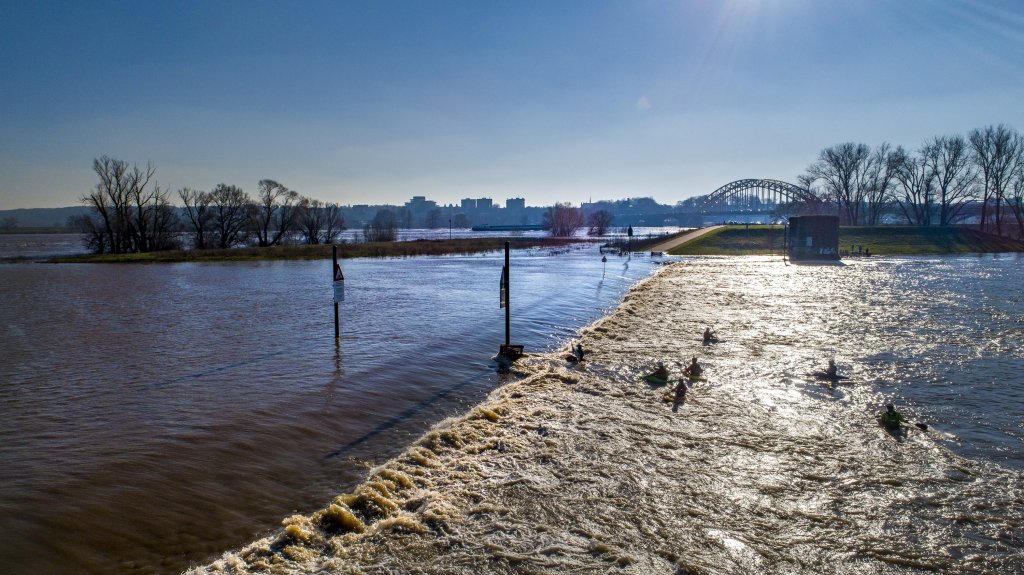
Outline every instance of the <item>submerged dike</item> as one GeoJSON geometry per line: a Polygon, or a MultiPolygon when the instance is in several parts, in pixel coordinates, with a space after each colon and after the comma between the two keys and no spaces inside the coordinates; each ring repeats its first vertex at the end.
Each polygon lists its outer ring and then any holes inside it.
{"type": "MultiPolygon", "coordinates": [[[[788,573],[1019,572],[1024,566],[1021,547],[1024,488],[1019,474],[957,456],[921,432],[897,439],[878,427],[856,391],[839,400],[806,391],[797,382],[774,375],[789,332],[751,328],[773,309],[746,289],[780,289],[778,278],[747,277],[711,290],[695,287],[693,277],[714,275],[718,262],[674,263],[633,288],[613,314],[582,331],[586,362],[571,366],[561,354],[531,355],[515,365],[514,378],[465,415],[442,422],[396,458],[371,471],[364,483],[313,514],[288,517],[278,532],[187,572],[191,575],[261,573],[788,573]],[[656,361],[666,361],[675,378],[692,355],[704,362],[708,382],[696,382],[677,413],[663,399],[666,389],[639,381],[656,361]],[[724,341],[711,349],[703,347],[698,337],[715,305],[731,311],[713,319],[724,341]]],[[[826,346],[829,325],[800,336],[811,349],[826,346]]],[[[805,282],[828,281],[816,270],[786,268],[781,271],[805,282]]],[[[737,266],[721,273],[743,274],[737,266]]]]}

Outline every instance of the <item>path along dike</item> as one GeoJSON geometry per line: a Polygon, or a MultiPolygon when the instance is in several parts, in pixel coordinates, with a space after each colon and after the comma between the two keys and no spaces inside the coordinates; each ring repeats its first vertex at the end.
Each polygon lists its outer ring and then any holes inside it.
{"type": "Polygon", "coordinates": [[[1005,550],[1005,509],[1021,508],[1021,485],[1011,478],[998,498],[976,490],[1002,478],[933,444],[926,433],[895,441],[865,413],[835,401],[805,395],[744,367],[764,354],[771,340],[762,333],[744,333],[765,303],[740,291],[700,289],[694,280],[716,260],[698,259],[670,264],[632,289],[612,314],[582,331],[582,341],[589,354],[580,366],[566,361],[563,353],[526,356],[489,399],[462,416],[442,422],[396,458],[370,471],[365,482],[313,514],[288,517],[278,532],[187,572],[192,574],[423,573],[802,573],[1013,572],[1022,568],[1021,554],[1005,550]],[[694,383],[685,404],[676,412],[662,398],[666,390],[639,381],[660,360],[675,374],[695,354],[706,365],[707,381],[694,383]],[[716,320],[724,342],[704,348],[700,340],[708,308],[725,301],[733,312],[716,320]]]}
{"type": "Polygon", "coordinates": [[[699,228],[675,238],[655,245],[650,248],[650,251],[659,252],[667,252],[668,250],[702,236],[712,231],[725,227],[726,226],[716,225],[703,228],[699,228]]]}

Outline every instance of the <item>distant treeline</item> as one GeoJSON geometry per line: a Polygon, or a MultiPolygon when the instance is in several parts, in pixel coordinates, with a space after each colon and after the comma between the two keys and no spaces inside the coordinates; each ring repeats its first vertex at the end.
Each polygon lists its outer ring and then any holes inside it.
{"type": "Polygon", "coordinates": [[[308,244],[330,243],[336,240],[345,226],[338,206],[303,196],[273,180],[259,180],[255,199],[235,185],[220,184],[210,191],[183,188],[176,192],[183,205],[180,210],[170,202],[171,191],[156,184],[154,167],[148,165],[144,168],[105,156],[94,160],[93,168],[100,180],[93,191],[81,199],[92,210],[86,215],[71,216],[71,224],[85,234],[86,245],[95,253],[141,253],[181,248],[181,230],[187,231],[194,249],[229,248],[254,242],[261,247],[278,245],[287,237],[297,234],[308,244]]]}
{"type": "MultiPolygon", "coordinates": [[[[314,245],[342,243],[341,233],[347,228],[342,206],[301,195],[275,180],[263,179],[258,182],[255,198],[235,185],[219,184],[210,191],[182,188],[174,194],[156,184],[154,167],[131,165],[124,161],[104,156],[94,160],[93,168],[100,182],[80,200],[89,208],[88,213],[71,215],[68,227],[82,232],[87,247],[95,254],[130,254],[191,248],[196,250],[223,249],[253,245],[263,248],[290,243],[314,245]],[[172,198],[181,201],[181,207],[172,204],[172,198]]],[[[563,203],[543,210],[543,222],[553,236],[571,237],[580,226],[588,223],[592,234],[604,236],[613,219],[607,211],[598,210],[585,217],[582,210],[563,203]]],[[[402,211],[381,207],[361,228],[365,242],[387,242],[396,240],[402,211]]]]}
{"type": "Polygon", "coordinates": [[[843,224],[872,226],[887,221],[899,221],[915,226],[946,226],[964,222],[968,217],[976,220],[980,231],[1024,239],[1024,136],[1004,124],[971,130],[966,136],[957,134],[929,137],[915,152],[885,143],[873,148],[867,144],[848,142],[825,148],[797,181],[820,201],[802,207],[809,212],[838,213],[843,224]]]}
{"type": "MultiPolygon", "coordinates": [[[[235,185],[219,184],[210,191],[182,188],[174,194],[183,207],[173,206],[171,191],[156,185],[152,166],[141,167],[104,156],[94,161],[93,168],[100,180],[93,191],[81,199],[90,212],[69,217],[69,226],[83,233],[89,248],[96,253],[131,253],[191,247],[195,249],[224,248],[254,244],[261,247],[292,243],[318,244],[339,242],[346,225],[344,210],[357,210],[364,241],[394,241],[398,228],[421,223],[429,227],[470,225],[469,215],[448,210],[447,219],[435,204],[418,197],[405,206],[341,206],[306,197],[271,179],[259,180],[254,198],[235,185]]],[[[849,142],[826,147],[796,183],[807,192],[807,199],[772,206],[769,220],[781,220],[788,215],[815,213],[838,214],[845,225],[877,225],[881,223],[901,223],[917,226],[946,226],[974,220],[981,231],[1024,239],[1024,137],[1011,127],[996,125],[972,130],[966,135],[946,135],[929,138],[915,151],[884,143],[878,146],[849,142]]],[[[542,223],[555,236],[570,236],[577,228],[587,225],[591,234],[603,235],[613,222],[652,225],[701,225],[700,212],[714,211],[704,196],[692,197],[669,206],[644,198],[589,203],[577,208],[563,203],[542,209],[542,223]]],[[[506,212],[509,217],[515,210],[491,208],[487,199],[487,209],[476,208],[472,213],[481,219],[491,212],[506,212]]],[[[11,230],[19,226],[15,217],[0,219],[0,228],[11,230]]]]}

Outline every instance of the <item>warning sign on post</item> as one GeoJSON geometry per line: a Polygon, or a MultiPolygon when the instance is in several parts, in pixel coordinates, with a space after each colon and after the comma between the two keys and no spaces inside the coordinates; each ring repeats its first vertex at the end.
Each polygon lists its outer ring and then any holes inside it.
{"type": "Polygon", "coordinates": [[[335,264],[333,288],[334,292],[334,302],[339,303],[344,301],[344,276],[341,268],[339,264],[335,264]]]}

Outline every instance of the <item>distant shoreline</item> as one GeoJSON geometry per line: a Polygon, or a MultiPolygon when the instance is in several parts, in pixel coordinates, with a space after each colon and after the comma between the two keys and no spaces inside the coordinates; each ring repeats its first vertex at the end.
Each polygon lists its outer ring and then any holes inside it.
{"type": "MultiPolygon", "coordinates": [[[[46,258],[46,263],[164,263],[326,259],[332,257],[332,244],[301,245],[194,250],[182,250],[121,254],[87,254],[46,258]]],[[[585,238],[518,238],[496,237],[492,238],[469,238],[445,240],[418,240],[395,242],[377,242],[336,244],[339,258],[345,259],[373,257],[409,257],[482,253],[503,249],[506,240],[514,250],[535,247],[559,247],[580,242],[597,241],[585,238]]]]}

